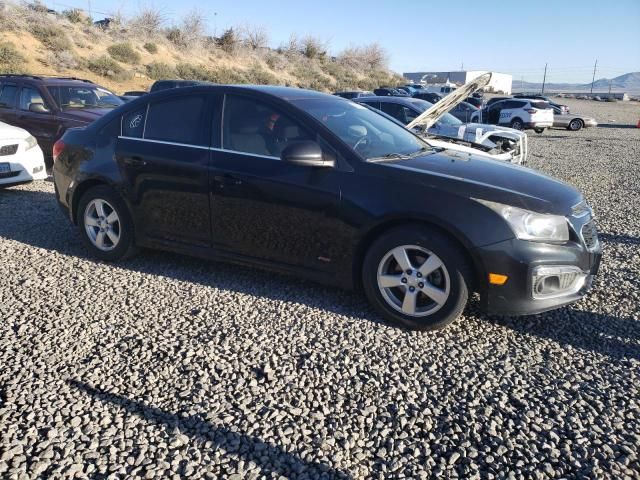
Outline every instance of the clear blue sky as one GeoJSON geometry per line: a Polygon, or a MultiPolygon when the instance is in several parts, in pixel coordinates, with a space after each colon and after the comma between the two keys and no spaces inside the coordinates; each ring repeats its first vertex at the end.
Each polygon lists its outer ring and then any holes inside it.
{"type": "MultiPolygon", "coordinates": [[[[594,60],[598,60],[597,78],[610,77],[633,71],[640,71],[640,0],[581,1],[543,0],[532,2],[484,0],[431,1],[419,0],[400,2],[389,0],[330,0],[318,1],[296,0],[243,0],[239,1],[155,0],[124,1],[90,0],[93,12],[110,12],[119,9],[129,17],[147,5],[163,11],[168,24],[178,23],[181,16],[193,8],[198,8],[207,15],[210,34],[219,33],[225,28],[243,24],[262,25],[268,30],[272,46],[276,47],[288,39],[291,33],[315,35],[327,41],[333,54],[352,44],[380,43],[388,52],[392,69],[398,72],[433,70],[458,70],[464,62],[464,69],[489,69],[514,74],[514,80],[541,81],[545,63],[549,64],[548,81],[590,82],[594,60]]],[[[46,0],[47,4],[61,10],[67,4],[87,9],[88,0],[46,0]]]]}

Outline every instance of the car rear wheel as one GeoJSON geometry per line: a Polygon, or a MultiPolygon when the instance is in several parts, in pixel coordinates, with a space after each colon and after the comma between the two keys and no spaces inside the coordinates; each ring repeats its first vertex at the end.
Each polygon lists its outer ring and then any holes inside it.
{"type": "Polygon", "coordinates": [[[573,119],[569,124],[568,129],[572,131],[577,131],[583,128],[584,124],[582,120],[580,119],[573,119]]]}
{"type": "Polygon", "coordinates": [[[104,261],[114,261],[132,256],[136,251],[134,240],[134,233],[133,224],[126,205],[119,195],[106,185],[101,185],[89,189],[80,199],[77,211],[77,222],[81,229],[81,234],[84,242],[89,248],[93,255],[104,261]]]}
{"type": "Polygon", "coordinates": [[[385,233],[374,242],[367,252],[363,267],[363,284],[368,300],[387,320],[414,330],[435,330],[450,324],[460,316],[468,300],[469,270],[463,254],[452,244],[451,240],[438,232],[422,226],[416,225],[398,228],[385,233]]]}
{"type": "Polygon", "coordinates": [[[524,129],[524,125],[521,119],[517,118],[516,118],[512,120],[510,124],[511,128],[517,129],[518,130],[522,130],[524,129]]]}

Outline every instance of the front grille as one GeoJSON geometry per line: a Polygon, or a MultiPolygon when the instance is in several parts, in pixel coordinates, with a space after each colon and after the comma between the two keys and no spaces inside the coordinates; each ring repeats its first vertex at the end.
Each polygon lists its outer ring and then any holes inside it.
{"type": "Polygon", "coordinates": [[[21,172],[19,171],[9,171],[11,172],[6,172],[0,173],[0,179],[9,178],[18,176],[21,172]]]}
{"type": "Polygon", "coordinates": [[[582,237],[587,249],[592,250],[597,246],[598,242],[598,235],[596,225],[593,219],[588,222],[584,224],[581,230],[582,237]]]}
{"type": "Polygon", "coordinates": [[[7,145],[0,147],[0,156],[6,156],[13,155],[17,152],[18,148],[18,144],[13,144],[11,145],[7,145]]]}

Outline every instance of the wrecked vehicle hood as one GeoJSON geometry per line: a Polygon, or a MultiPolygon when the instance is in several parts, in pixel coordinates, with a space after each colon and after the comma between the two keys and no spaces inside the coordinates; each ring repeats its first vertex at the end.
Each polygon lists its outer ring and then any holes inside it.
{"type": "Polygon", "coordinates": [[[409,129],[420,128],[420,130],[427,130],[432,126],[446,113],[462,102],[476,91],[484,87],[490,82],[492,74],[487,72],[469,82],[453,91],[432,106],[406,126],[409,129]]]}

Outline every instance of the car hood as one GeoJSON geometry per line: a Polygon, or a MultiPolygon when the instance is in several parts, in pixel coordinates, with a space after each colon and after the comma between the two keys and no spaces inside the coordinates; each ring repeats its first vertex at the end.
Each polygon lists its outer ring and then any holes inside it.
{"type": "Polygon", "coordinates": [[[525,167],[474,155],[462,156],[452,151],[445,150],[409,159],[376,164],[386,169],[385,176],[393,171],[400,175],[406,175],[407,181],[446,190],[459,196],[462,192],[468,197],[501,203],[542,213],[569,215],[572,207],[582,200],[582,194],[573,187],[561,181],[525,167]]]}
{"type": "Polygon", "coordinates": [[[0,121],[0,142],[7,140],[23,140],[27,138],[30,134],[27,130],[4,123],[0,121]]]}
{"type": "Polygon", "coordinates": [[[424,112],[407,125],[408,130],[419,126],[421,130],[425,130],[431,127],[435,123],[446,113],[462,102],[476,91],[484,87],[490,82],[492,74],[487,72],[474,79],[453,91],[424,112]]]}
{"type": "Polygon", "coordinates": [[[101,117],[109,112],[113,110],[113,108],[83,108],[81,109],[68,109],[60,112],[59,117],[71,120],[74,120],[88,124],[101,117]]]}

